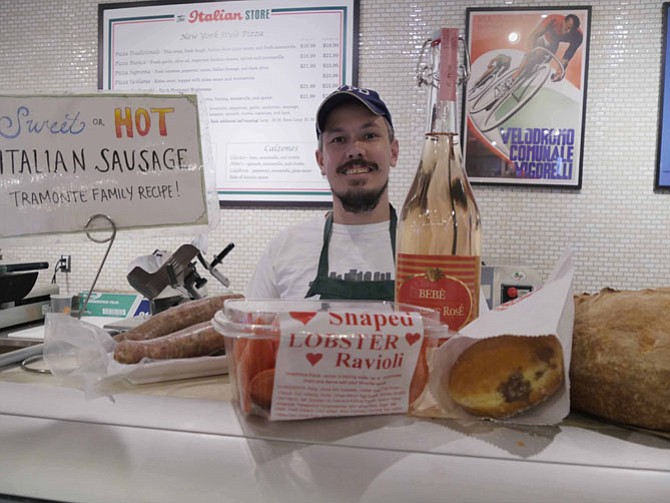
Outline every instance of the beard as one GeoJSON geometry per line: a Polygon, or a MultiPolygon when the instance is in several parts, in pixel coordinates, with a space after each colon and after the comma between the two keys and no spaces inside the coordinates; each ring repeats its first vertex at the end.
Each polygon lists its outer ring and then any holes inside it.
{"type": "Polygon", "coordinates": [[[362,189],[354,187],[339,193],[332,194],[339,199],[345,211],[356,214],[370,211],[376,208],[382,196],[387,189],[388,185],[388,179],[385,184],[379,189],[362,189]]]}

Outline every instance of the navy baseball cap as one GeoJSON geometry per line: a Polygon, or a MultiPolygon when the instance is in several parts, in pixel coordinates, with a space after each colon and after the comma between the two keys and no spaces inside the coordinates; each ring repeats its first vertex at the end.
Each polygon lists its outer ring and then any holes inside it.
{"type": "Polygon", "coordinates": [[[332,110],[344,102],[354,99],[366,106],[373,114],[384,117],[393,130],[391,114],[377,92],[371,89],[360,88],[348,85],[344,85],[339,87],[325,98],[317,110],[316,119],[316,125],[317,139],[321,135],[328,116],[332,110]]]}

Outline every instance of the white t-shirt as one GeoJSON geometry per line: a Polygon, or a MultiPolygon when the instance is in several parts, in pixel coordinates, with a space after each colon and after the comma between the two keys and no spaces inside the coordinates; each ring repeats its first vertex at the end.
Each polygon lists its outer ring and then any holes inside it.
{"type": "MultiPolygon", "coordinates": [[[[272,239],[261,257],[244,295],[250,299],[304,299],[310,287],[311,282],[316,278],[320,254],[322,248],[325,216],[319,216],[304,223],[284,229],[272,239]]],[[[390,280],[395,279],[395,268],[389,229],[389,221],[372,224],[354,225],[333,224],[329,252],[329,277],[355,281],[390,280]]]]}

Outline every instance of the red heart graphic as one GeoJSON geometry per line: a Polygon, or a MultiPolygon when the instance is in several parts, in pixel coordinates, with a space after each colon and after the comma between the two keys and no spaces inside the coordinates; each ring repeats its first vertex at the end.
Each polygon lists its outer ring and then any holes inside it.
{"type": "Polygon", "coordinates": [[[314,366],[322,359],[323,355],[324,354],[318,353],[307,353],[306,356],[307,360],[309,361],[312,366],[314,366]]]}
{"type": "Polygon", "coordinates": [[[421,337],[420,333],[407,333],[405,337],[409,345],[411,346],[421,338],[421,337]]]}
{"type": "Polygon", "coordinates": [[[291,317],[301,322],[305,325],[313,318],[315,317],[317,313],[315,312],[300,312],[290,311],[289,313],[291,317]]]}

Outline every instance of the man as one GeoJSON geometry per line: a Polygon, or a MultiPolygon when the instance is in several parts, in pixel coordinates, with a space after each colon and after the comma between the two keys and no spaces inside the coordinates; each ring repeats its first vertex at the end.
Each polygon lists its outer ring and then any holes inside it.
{"type": "Polygon", "coordinates": [[[555,55],[561,43],[567,43],[568,46],[559,59],[563,67],[563,71],[554,73],[551,77],[552,81],[558,81],[563,79],[567,70],[568,64],[583,41],[583,33],[580,27],[580,19],[574,14],[569,14],[565,16],[555,14],[548,16],[542,20],[530,35],[528,43],[528,50],[521,65],[516,72],[514,76],[519,75],[528,62],[534,48],[541,47],[546,49],[555,55]]]}
{"type": "Polygon", "coordinates": [[[473,86],[473,91],[485,83],[490,76],[494,74],[497,75],[501,75],[509,69],[511,64],[511,57],[504,54],[496,54],[489,62],[485,71],[473,86]]]}
{"type": "Polygon", "coordinates": [[[261,258],[245,292],[246,298],[394,300],[396,214],[389,202],[388,183],[390,169],[396,165],[399,149],[389,110],[376,91],[348,86],[341,86],[323,100],[316,114],[317,149],[315,153],[318,166],[330,185],[333,198],[333,211],[282,231],[272,239],[261,258]]]}
{"type": "Polygon", "coordinates": [[[580,19],[574,14],[569,14],[564,17],[557,15],[547,16],[534,31],[531,35],[531,41],[534,47],[541,46],[549,50],[552,54],[556,54],[560,43],[568,43],[568,47],[560,58],[564,71],[552,75],[552,81],[557,81],[563,78],[567,69],[568,64],[583,41],[583,33],[580,28],[580,19]]]}

